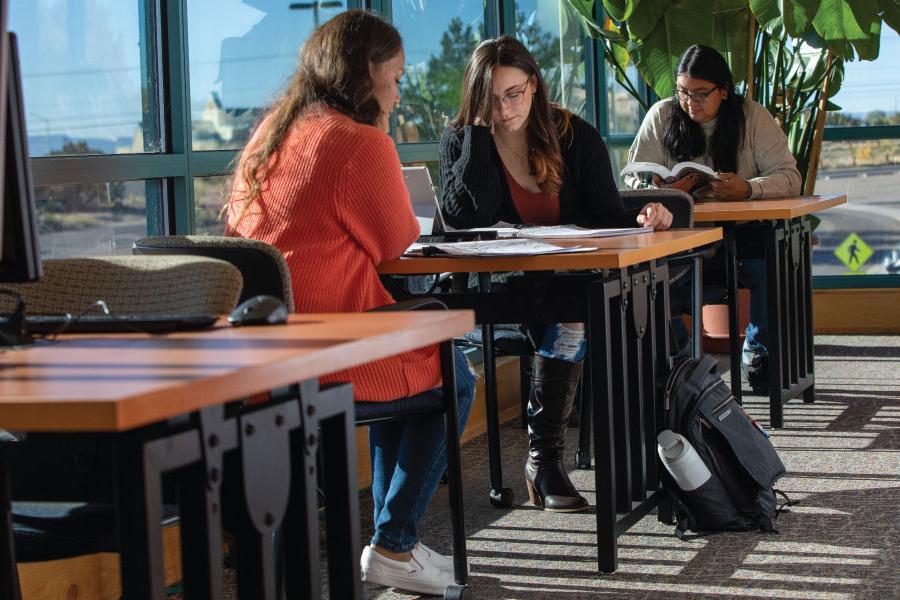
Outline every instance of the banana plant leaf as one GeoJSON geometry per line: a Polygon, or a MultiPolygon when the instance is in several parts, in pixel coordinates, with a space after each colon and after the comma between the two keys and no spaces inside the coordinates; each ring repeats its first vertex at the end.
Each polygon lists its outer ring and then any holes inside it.
{"type": "Polygon", "coordinates": [[[884,22],[892,28],[895,32],[900,33],[900,0],[879,0],[878,5],[882,12],[882,18],[884,22]]]}
{"type": "Polygon", "coordinates": [[[818,11],[813,19],[813,25],[817,32],[827,41],[846,40],[866,40],[869,36],[869,25],[876,16],[876,7],[875,0],[822,0],[818,11]]]}
{"type": "Polygon", "coordinates": [[[783,25],[788,34],[794,37],[800,36],[809,26],[819,7],[820,0],[749,0],[750,8],[761,27],[766,29],[778,25],[783,25]]]}

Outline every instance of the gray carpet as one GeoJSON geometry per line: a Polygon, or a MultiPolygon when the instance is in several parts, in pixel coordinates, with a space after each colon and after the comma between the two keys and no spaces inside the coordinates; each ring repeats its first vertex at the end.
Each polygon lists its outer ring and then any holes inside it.
{"type": "MultiPolygon", "coordinates": [[[[817,396],[815,405],[792,400],[785,409],[785,428],[772,432],[772,439],[789,472],[776,486],[802,502],[778,519],[779,534],[742,533],[717,535],[684,542],[673,536],[673,527],[657,522],[655,516],[646,517],[619,539],[620,570],[614,575],[597,574],[593,511],[574,515],[543,513],[528,504],[521,471],[527,445],[524,431],[515,424],[504,426],[502,436],[505,483],[516,491],[516,506],[500,510],[489,506],[485,436],[463,447],[466,528],[472,593],[479,599],[694,598],[752,597],[805,599],[900,598],[900,493],[900,336],[817,336],[816,341],[817,396]]],[[[424,542],[440,552],[450,553],[446,489],[441,486],[422,522],[424,542]]],[[[764,424],[768,424],[768,398],[747,395],[744,407],[764,424]]],[[[592,504],[594,500],[592,471],[572,471],[572,479],[592,504]]],[[[371,498],[361,494],[362,540],[371,536],[371,498]]],[[[382,600],[417,597],[366,585],[366,596],[382,600]]],[[[577,430],[569,431],[568,448],[577,447],[577,430]]],[[[726,357],[719,357],[723,371],[728,368],[726,357]]]]}

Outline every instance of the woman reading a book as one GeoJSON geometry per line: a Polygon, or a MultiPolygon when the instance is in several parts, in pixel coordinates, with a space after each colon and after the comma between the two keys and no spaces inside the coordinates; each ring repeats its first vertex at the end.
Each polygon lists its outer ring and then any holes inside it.
{"type": "MultiPolygon", "coordinates": [[[[653,162],[669,168],[682,161],[692,161],[714,168],[719,178],[703,185],[695,172],[669,183],[655,175],[650,182],[633,173],[625,177],[626,184],[635,188],[658,186],[683,190],[701,198],[730,201],[797,196],[800,192],[801,178],[784,133],[764,107],[735,93],[733,80],[727,62],[716,50],[706,46],[694,45],[684,51],[676,71],[676,89],[672,98],[659,101],[648,112],[629,152],[629,162],[653,162]]],[[[747,328],[742,357],[742,368],[754,390],[764,393],[767,383],[766,368],[767,313],[764,262],[748,240],[743,242],[739,234],[739,279],[750,291],[750,323],[747,328]]]]}
{"type": "MultiPolygon", "coordinates": [[[[534,58],[517,39],[505,36],[483,41],[470,58],[465,71],[460,110],[442,136],[440,144],[440,164],[443,187],[441,212],[447,224],[459,228],[486,227],[501,221],[539,225],[572,224],[587,227],[632,227],[636,225],[665,229],[671,225],[672,214],[657,202],[643,207],[636,220],[625,211],[612,174],[608,152],[598,132],[585,121],[548,101],[546,88],[534,58]]],[[[570,323],[548,326],[535,354],[528,410],[530,452],[526,464],[526,482],[532,502],[548,511],[568,512],[581,511],[589,505],[573,486],[562,464],[565,428],[571,411],[585,353],[584,324],[570,323]]]]}
{"type": "MultiPolygon", "coordinates": [[[[382,261],[397,257],[416,239],[419,230],[403,179],[400,162],[388,129],[388,117],[399,100],[398,84],[406,63],[398,30],[369,13],[352,9],[338,15],[314,31],[301,50],[298,66],[286,89],[266,113],[238,158],[230,199],[226,209],[228,234],[262,240],[277,247],[284,255],[290,269],[297,309],[302,312],[360,312],[394,302],[381,283],[375,267],[382,261]]],[[[421,544],[419,522],[446,467],[446,434],[442,416],[429,416],[400,422],[386,422],[370,425],[374,535],[360,557],[363,580],[425,594],[442,594],[453,581],[452,561],[421,544]]],[[[416,396],[441,385],[440,357],[437,347],[430,346],[321,378],[323,382],[352,382],[355,400],[380,402],[416,396]]],[[[455,358],[458,413],[462,432],[474,396],[475,380],[465,357],[458,350],[455,358]]]]}

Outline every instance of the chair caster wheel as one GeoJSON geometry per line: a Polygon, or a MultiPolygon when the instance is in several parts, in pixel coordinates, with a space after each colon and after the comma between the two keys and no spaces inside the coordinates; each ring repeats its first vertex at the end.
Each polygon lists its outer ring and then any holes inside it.
{"type": "Polygon", "coordinates": [[[454,584],[447,588],[443,596],[443,600],[473,600],[474,597],[468,587],[464,585],[454,584]]]}
{"type": "Polygon", "coordinates": [[[589,454],[579,450],[576,453],[576,468],[584,470],[590,470],[592,467],[592,462],[589,454]]]}
{"type": "Polygon", "coordinates": [[[500,490],[492,489],[490,493],[490,502],[492,506],[499,508],[508,508],[512,507],[514,499],[514,491],[510,488],[503,488],[500,490]]]}

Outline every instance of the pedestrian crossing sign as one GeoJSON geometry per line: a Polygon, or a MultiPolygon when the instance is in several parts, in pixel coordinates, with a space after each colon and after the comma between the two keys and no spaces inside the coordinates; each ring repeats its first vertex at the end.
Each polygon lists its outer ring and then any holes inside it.
{"type": "Polygon", "coordinates": [[[872,256],[873,250],[855,233],[851,233],[834,251],[835,256],[853,272],[857,272],[860,267],[872,256]]]}

